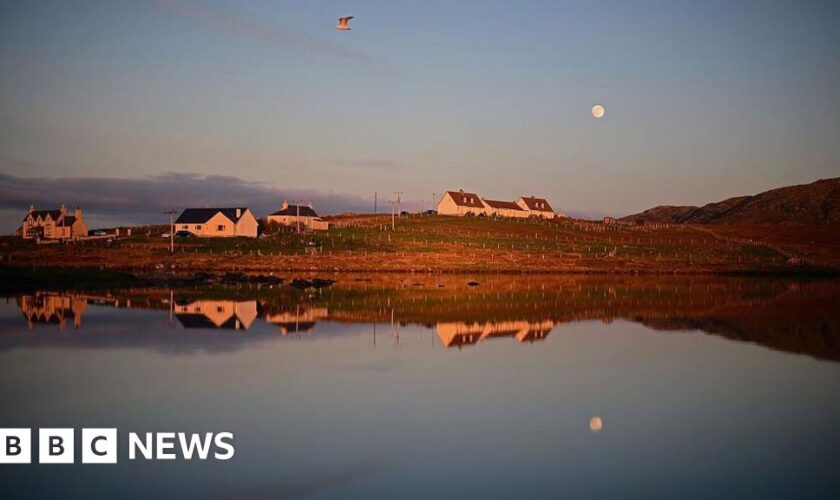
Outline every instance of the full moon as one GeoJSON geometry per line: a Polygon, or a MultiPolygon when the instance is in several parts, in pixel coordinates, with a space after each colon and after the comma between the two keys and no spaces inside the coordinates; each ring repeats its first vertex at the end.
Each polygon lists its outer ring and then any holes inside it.
{"type": "MultiPolygon", "coordinates": [[[[601,418],[597,416],[595,416],[590,419],[589,423],[589,427],[592,433],[596,433],[600,431],[603,427],[603,422],[601,418]]],[[[594,109],[593,112],[594,115],[594,109]]]]}
{"type": "Polygon", "coordinates": [[[592,107],[592,116],[597,119],[602,119],[605,115],[605,109],[602,105],[598,104],[592,107]]]}

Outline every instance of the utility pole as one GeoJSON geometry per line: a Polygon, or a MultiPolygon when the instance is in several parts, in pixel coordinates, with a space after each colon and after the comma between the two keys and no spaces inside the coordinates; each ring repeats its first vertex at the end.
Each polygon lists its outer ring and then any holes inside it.
{"type": "Polygon", "coordinates": [[[295,200],[296,206],[296,232],[300,234],[300,203],[303,202],[299,199],[295,200]]]}
{"type": "Polygon", "coordinates": [[[378,214],[377,199],[378,194],[375,190],[374,197],[374,213],[375,215],[378,214]]]}
{"type": "Polygon", "coordinates": [[[162,213],[169,215],[170,227],[170,253],[174,254],[174,214],[177,212],[174,210],[169,210],[162,213]]]}
{"type": "Polygon", "coordinates": [[[401,195],[404,193],[397,191],[399,192],[395,192],[396,204],[397,206],[398,216],[401,216],[401,195]]]}
{"type": "Polygon", "coordinates": [[[392,231],[395,231],[395,217],[397,201],[395,197],[394,199],[391,200],[392,210],[392,231]]]}

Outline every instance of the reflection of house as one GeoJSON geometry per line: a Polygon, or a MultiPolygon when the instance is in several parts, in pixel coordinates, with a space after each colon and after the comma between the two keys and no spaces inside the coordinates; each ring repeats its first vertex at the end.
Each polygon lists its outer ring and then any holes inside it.
{"type": "Polygon", "coordinates": [[[493,338],[506,337],[516,338],[520,342],[531,342],[545,339],[555,324],[550,320],[535,322],[521,321],[504,321],[489,323],[468,323],[460,322],[438,323],[436,327],[437,335],[445,347],[459,347],[472,344],[493,338]]]}
{"type": "Polygon", "coordinates": [[[65,204],[56,210],[35,210],[34,206],[30,205],[28,213],[21,223],[20,234],[24,239],[34,238],[55,239],[69,239],[87,236],[88,229],[83,219],[82,211],[78,206],[72,215],[68,215],[65,204]]]}
{"type": "Polygon", "coordinates": [[[199,300],[186,304],[175,304],[173,311],[180,323],[186,328],[201,328],[248,329],[259,314],[256,300],[247,301],[215,300],[199,300]]]}
{"type": "Polygon", "coordinates": [[[271,214],[266,217],[267,223],[275,223],[290,226],[296,226],[298,222],[303,229],[316,230],[329,230],[329,223],[320,218],[314,210],[311,203],[307,205],[291,205],[284,201],[280,210],[271,214]]]}
{"type": "Polygon", "coordinates": [[[247,207],[237,208],[191,208],[185,209],[175,222],[175,231],[186,231],[196,236],[205,237],[257,237],[257,220],[247,207]]]}
{"type": "Polygon", "coordinates": [[[482,324],[470,324],[459,322],[457,323],[438,323],[436,329],[438,337],[445,347],[459,347],[475,344],[481,338],[482,324]]]}
{"type": "Polygon", "coordinates": [[[328,308],[306,308],[302,309],[299,307],[294,311],[285,311],[277,313],[269,313],[265,315],[265,321],[271,324],[277,325],[284,336],[290,333],[310,333],[318,320],[326,319],[328,316],[328,308]]]}
{"type": "Polygon", "coordinates": [[[67,319],[71,320],[76,328],[80,328],[82,314],[87,310],[87,299],[74,295],[46,294],[36,294],[34,295],[26,295],[18,297],[18,304],[30,327],[35,323],[56,324],[62,329],[66,328],[67,319]]]}
{"type": "Polygon", "coordinates": [[[437,205],[437,213],[440,215],[455,215],[459,216],[472,215],[479,215],[485,213],[485,205],[477,194],[465,192],[462,188],[459,192],[451,191],[446,191],[437,205]]]}
{"type": "Polygon", "coordinates": [[[527,329],[522,329],[517,333],[516,337],[519,342],[527,342],[531,343],[535,341],[545,340],[551,331],[554,325],[554,323],[550,321],[541,321],[543,322],[530,323],[527,329]]]}

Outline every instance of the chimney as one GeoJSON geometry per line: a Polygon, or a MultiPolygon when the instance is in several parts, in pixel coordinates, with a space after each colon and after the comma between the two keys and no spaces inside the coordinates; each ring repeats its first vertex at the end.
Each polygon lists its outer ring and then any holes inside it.
{"type": "Polygon", "coordinates": [[[282,205],[281,210],[287,209],[288,207],[288,201],[286,200],[285,199],[282,205]]]}
{"type": "Polygon", "coordinates": [[[236,208],[236,217],[238,220],[241,216],[241,212],[242,214],[241,208],[236,208]]]}
{"type": "Polygon", "coordinates": [[[310,202],[309,201],[308,206],[311,210],[313,208],[313,204],[314,203],[310,202]]]}
{"type": "Polygon", "coordinates": [[[66,207],[63,203],[60,208],[60,214],[62,215],[66,215],[66,207]]]}
{"type": "Polygon", "coordinates": [[[82,210],[78,205],[75,209],[74,214],[75,218],[79,221],[82,217],[82,210]]]}
{"type": "Polygon", "coordinates": [[[29,214],[33,213],[35,210],[35,209],[34,205],[30,204],[29,209],[29,214]]]}

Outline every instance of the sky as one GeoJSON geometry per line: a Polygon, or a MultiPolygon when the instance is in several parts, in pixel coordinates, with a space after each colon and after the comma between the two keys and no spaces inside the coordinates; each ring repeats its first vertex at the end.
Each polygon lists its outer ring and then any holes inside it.
{"type": "Polygon", "coordinates": [[[103,224],[154,218],[166,207],[248,204],[266,210],[288,198],[306,198],[327,212],[372,210],[375,191],[381,208],[399,190],[409,209],[429,208],[444,190],[463,188],[491,199],[514,199],[523,195],[545,196],[558,210],[589,216],[630,214],[658,204],[699,204],[840,175],[840,2],[832,1],[496,1],[167,0],[0,2],[0,233],[12,230],[30,204],[82,206],[103,224]],[[347,33],[333,29],[339,16],[354,15],[347,33]],[[607,115],[599,121],[590,115],[593,104],[603,104],[607,115]]]}

